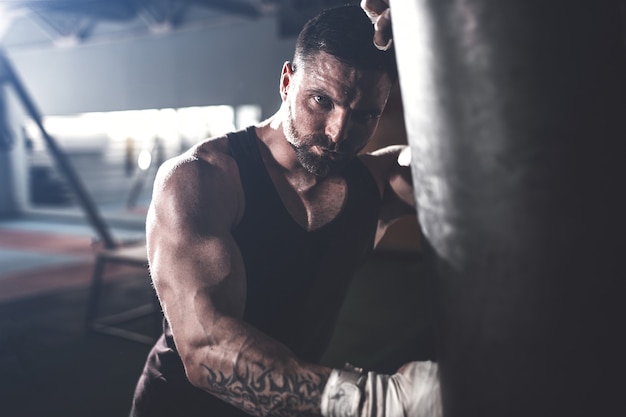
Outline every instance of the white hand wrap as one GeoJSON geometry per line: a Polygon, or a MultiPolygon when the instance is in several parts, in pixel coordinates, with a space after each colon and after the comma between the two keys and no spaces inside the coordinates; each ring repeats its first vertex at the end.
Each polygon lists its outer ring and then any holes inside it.
{"type": "Polygon", "coordinates": [[[391,376],[369,372],[366,377],[358,370],[334,370],[331,375],[322,395],[322,414],[326,417],[438,417],[442,416],[439,383],[437,372],[437,364],[430,362],[411,362],[402,367],[397,373],[391,376]]]}
{"type": "Polygon", "coordinates": [[[332,371],[323,391],[321,402],[321,411],[323,416],[328,417],[358,417],[365,380],[365,375],[361,369],[346,365],[344,370],[335,369],[332,371]]]}

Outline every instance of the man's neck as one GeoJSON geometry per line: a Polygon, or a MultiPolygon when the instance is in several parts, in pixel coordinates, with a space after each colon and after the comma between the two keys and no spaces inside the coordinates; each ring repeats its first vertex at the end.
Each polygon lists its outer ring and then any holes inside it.
{"type": "Polygon", "coordinates": [[[275,125],[270,121],[257,126],[256,134],[260,141],[260,150],[264,163],[284,206],[295,221],[307,230],[314,230],[328,223],[338,216],[344,204],[347,192],[345,179],[341,176],[333,175],[326,177],[318,177],[308,171],[300,164],[293,149],[285,137],[280,122],[275,125]]]}
{"type": "Polygon", "coordinates": [[[256,132],[261,144],[261,154],[268,171],[273,175],[279,175],[285,178],[294,190],[299,193],[306,193],[327,179],[319,177],[311,173],[303,167],[298,159],[294,150],[287,140],[283,132],[283,127],[279,117],[276,115],[257,126],[256,132]]]}

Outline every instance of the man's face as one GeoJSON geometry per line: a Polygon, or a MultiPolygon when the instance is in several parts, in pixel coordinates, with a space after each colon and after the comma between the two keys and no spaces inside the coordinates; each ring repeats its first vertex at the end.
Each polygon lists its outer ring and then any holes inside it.
{"type": "Polygon", "coordinates": [[[382,72],[371,70],[359,70],[344,64],[331,55],[321,52],[308,63],[301,65],[294,71],[288,63],[284,66],[281,82],[281,92],[287,113],[283,121],[284,134],[294,149],[302,166],[310,172],[318,176],[326,176],[340,169],[363,149],[374,132],[390,91],[392,81],[382,72]]]}

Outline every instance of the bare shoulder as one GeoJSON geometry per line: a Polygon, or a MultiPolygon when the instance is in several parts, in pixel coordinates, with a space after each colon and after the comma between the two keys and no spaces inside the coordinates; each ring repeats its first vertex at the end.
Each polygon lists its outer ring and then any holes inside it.
{"type": "Polygon", "coordinates": [[[397,162],[398,159],[401,153],[405,152],[409,149],[407,145],[391,145],[376,150],[372,152],[366,153],[361,155],[364,159],[368,161],[366,164],[370,163],[379,164],[388,164],[397,162]]]}
{"type": "MultiPolygon", "coordinates": [[[[361,154],[359,157],[363,163],[369,170],[379,186],[381,193],[392,176],[397,175],[400,170],[406,169],[409,163],[402,160],[406,156],[409,149],[407,145],[392,145],[367,153],[361,154]]],[[[410,162],[410,155],[407,156],[410,162]]]]}
{"type": "Polygon", "coordinates": [[[226,137],[218,137],[201,143],[182,154],[168,160],[159,168],[154,185],[152,208],[158,213],[182,220],[186,218],[196,221],[200,218],[206,219],[218,218],[222,221],[227,220],[233,222],[237,222],[242,212],[243,202],[243,192],[241,188],[238,169],[236,161],[232,158],[226,137]]]}

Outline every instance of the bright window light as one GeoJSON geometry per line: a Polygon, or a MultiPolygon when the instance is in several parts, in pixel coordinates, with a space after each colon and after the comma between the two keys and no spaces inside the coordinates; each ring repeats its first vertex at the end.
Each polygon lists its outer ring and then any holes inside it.
{"type": "Polygon", "coordinates": [[[150,166],[152,162],[152,156],[149,150],[145,149],[143,149],[140,153],[138,157],[137,163],[139,168],[144,171],[148,169],[150,166]]]}
{"type": "Polygon", "coordinates": [[[261,118],[261,110],[260,106],[254,105],[242,105],[237,107],[236,112],[237,129],[242,129],[260,122],[261,118]]]}

